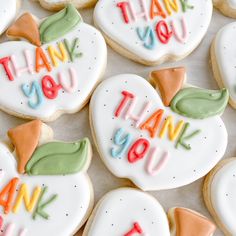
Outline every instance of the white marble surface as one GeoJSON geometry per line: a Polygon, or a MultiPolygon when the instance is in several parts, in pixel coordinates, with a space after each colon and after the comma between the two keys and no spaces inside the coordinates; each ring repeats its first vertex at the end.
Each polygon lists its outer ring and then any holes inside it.
{"type": "MultiPolygon", "coordinates": [[[[176,66],[180,65],[186,67],[188,72],[188,82],[195,85],[211,89],[217,88],[216,82],[213,78],[209,62],[209,48],[212,40],[217,31],[224,25],[233,21],[233,19],[228,18],[216,11],[214,11],[212,22],[205,38],[199,46],[188,58],[177,63],[171,63],[156,67],[146,67],[132,62],[118,54],[108,47],[108,63],[105,78],[120,73],[135,73],[146,78],[149,72],[153,69],[170,66],[176,66]]],[[[159,200],[166,210],[174,206],[181,206],[191,208],[209,217],[210,216],[204,204],[202,197],[202,186],[203,180],[201,179],[194,183],[184,187],[172,190],[155,192],[150,193],[159,200]]],[[[88,115],[88,105],[81,112],[71,115],[64,115],[56,121],[50,124],[54,130],[56,139],[69,140],[74,140],[86,136],[92,140],[89,124],[88,115]]],[[[115,178],[106,168],[99,157],[93,143],[94,151],[92,164],[89,170],[89,174],[95,187],[95,198],[96,202],[100,198],[108,191],[121,186],[130,186],[129,181],[115,178]]],[[[225,158],[235,156],[236,146],[234,143],[236,139],[236,126],[234,123],[236,120],[236,111],[228,106],[223,116],[229,135],[229,142],[225,158]]],[[[6,139],[6,133],[8,129],[24,122],[23,120],[13,117],[0,111],[0,139],[6,139]]],[[[22,7],[21,12],[28,10],[40,18],[47,16],[52,13],[43,10],[37,3],[26,0],[22,0],[22,7]]],[[[82,10],[81,14],[85,22],[92,23],[92,16],[93,10],[82,10]]],[[[215,236],[223,235],[218,229],[215,236]]],[[[4,35],[0,40],[5,41],[4,35]]],[[[76,235],[80,236],[82,231],[76,235]]]]}

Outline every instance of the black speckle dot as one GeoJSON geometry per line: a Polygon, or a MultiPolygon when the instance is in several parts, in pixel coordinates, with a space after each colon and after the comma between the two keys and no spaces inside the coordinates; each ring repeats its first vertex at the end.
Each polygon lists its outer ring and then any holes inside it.
{"type": "Polygon", "coordinates": [[[66,216],[68,216],[68,213],[66,213],[66,216]]]}

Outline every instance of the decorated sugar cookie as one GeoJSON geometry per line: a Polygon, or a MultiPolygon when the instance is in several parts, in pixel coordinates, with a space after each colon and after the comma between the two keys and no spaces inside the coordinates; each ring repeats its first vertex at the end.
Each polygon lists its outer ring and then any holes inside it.
{"type": "Polygon", "coordinates": [[[50,128],[37,119],[33,121],[19,126],[8,131],[8,135],[16,150],[12,153],[6,145],[0,143],[0,174],[1,178],[0,187],[0,229],[3,235],[40,236],[42,235],[49,236],[53,234],[58,236],[73,235],[83,224],[89,215],[93,204],[93,192],[91,183],[86,173],[91,159],[91,148],[89,140],[85,138],[81,140],[69,143],[57,141],[53,141],[53,134],[50,128]]]}
{"type": "Polygon", "coordinates": [[[121,54],[133,60],[143,64],[150,65],[160,64],[167,61],[174,61],[182,59],[191,53],[199,44],[207,31],[212,15],[212,1],[210,0],[143,0],[99,0],[95,8],[94,15],[95,25],[100,29],[105,37],[108,44],[115,50],[121,54]]]}
{"type": "Polygon", "coordinates": [[[236,18],[236,0],[213,0],[213,3],[215,7],[221,11],[224,15],[234,18],[236,18]]]}
{"type": "Polygon", "coordinates": [[[236,93],[235,70],[236,70],[235,66],[236,60],[235,56],[236,48],[235,43],[234,45],[236,34],[236,21],[223,27],[217,34],[212,44],[211,49],[211,60],[213,72],[215,78],[220,88],[225,87],[229,90],[230,96],[229,102],[232,107],[236,109],[236,93]]]}
{"type": "Polygon", "coordinates": [[[168,213],[168,215],[171,225],[171,235],[176,236],[212,236],[214,233],[216,229],[215,225],[208,219],[204,216],[195,211],[185,208],[175,207],[177,208],[171,208],[168,213]]]}
{"type": "Polygon", "coordinates": [[[74,5],[77,9],[90,7],[94,5],[97,1],[98,0],[52,0],[36,0],[34,1],[38,1],[42,7],[48,10],[55,11],[57,11],[62,9],[69,3],[74,5]]]}
{"type": "Polygon", "coordinates": [[[0,20],[1,18],[0,25],[0,36],[3,33],[12,22],[16,16],[18,8],[20,4],[20,0],[8,0],[6,1],[1,1],[0,14],[0,20]]]}
{"type": "Polygon", "coordinates": [[[168,222],[167,217],[162,207],[156,199],[152,196],[135,189],[129,188],[121,188],[112,191],[105,195],[100,201],[97,205],[92,214],[88,222],[84,231],[83,236],[111,235],[116,236],[120,235],[124,236],[147,235],[157,235],[168,236],[170,235],[168,222]]]}
{"type": "Polygon", "coordinates": [[[108,169],[117,177],[130,179],[134,184],[143,190],[156,190],[176,188],[190,183],[202,177],[210,171],[224,155],[227,144],[227,132],[224,124],[220,117],[228,101],[228,91],[224,89],[218,91],[201,89],[194,87],[184,88],[182,83],[186,75],[183,67],[151,72],[151,81],[157,89],[157,84],[165,88],[162,92],[163,100],[154,88],[145,80],[137,75],[129,74],[118,75],[106,80],[99,85],[93,94],[90,105],[90,120],[94,139],[101,157],[108,169]],[[169,106],[164,106],[163,101],[171,101],[169,106]],[[172,93],[166,93],[166,88],[172,88],[172,93]],[[164,77],[169,73],[172,77],[164,77]]]}
{"type": "Polygon", "coordinates": [[[24,39],[24,41],[11,41],[0,44],[0,108],[8,113],[25,118],[38,118],[44,121],[50,121],[55,119],[64,113],[73,113],[78,111],[85,105],[103,73],[106,65],[106,44],[101,34],[93,27],[84,23],[81,18],[78,12],[72,5],[68,5],[65,9],[45,19],[39,26],[32,15],[26,13],[19,17],[15,23],[8,29],[7,34],[11,39],[24,39]]]}
{"type": "Polygon", "coordinates": [[[236,235],[236,227],[235,223],[236,213],[236,207],[235,203],[236,193],[236,158],[230,158],[222,161],[211,171],[205,180],[203,191],[205,201],[206,205],[214,219],[225,235],[236,235]]]}

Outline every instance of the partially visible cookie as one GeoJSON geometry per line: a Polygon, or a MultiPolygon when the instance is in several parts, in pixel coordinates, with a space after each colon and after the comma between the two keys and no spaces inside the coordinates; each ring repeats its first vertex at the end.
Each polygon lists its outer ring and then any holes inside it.
{"type": "Polygon", "coordinates": [[[190,209],[179,207],[174,207],[176,208],[171,208],[168,213],[168,217],[170,222],[171,228],[171,235],[174,236],[212,236],[214,233],[216,229],[215,225],[207,218],[197,212],[190,209]]]}
{"type": "Polygon", "coordinates": [[[105,70],[107,57],[107,51],[105,41],[100,32],[90,25],[84,23],[78,11],[72,4],[68,4],[64,9],[46,18],[39,23],[37,19],[29,13],[25,13],[18,18],[7,30],[7,36],[13,40],[6,42],[0,44],[0,85],[1,89],[0,98],[0,109],[12,115],[27,119],[39,119],[43,121],[51,121],[56,119],[64,113],[74,113],[83,108],[88,101],[93,91],[99,82],[105,70]],[[17,39],[24,39],[20,41],[17,39]]]}
{"type": "Polygon", "coordinates": [[[150,65],[154,65],[161,64],[165,62],[180,60],[189,55],[199,44],[206,33],[211,20],[213,7],[212,0],[174,0],[137,0],[133,1],[113,0],[99,0],[94,10],[94,22],[103,34],[108,44],[116,51],[122,55],[141,64],[150,65]]]}
{"type": "Polygon", "coordinates": [[[221,11],[224,15],[234,18],[236,18],[236,0],[213,0],[213,3],[215,7],[221,11]]]}
{"type": "Polygon", "coordinates": [[[98,1],[96,0],[52,0],[36,0],[34,1],[38,1],[42,7],[48,10],[53,11],[57,11],[62,9],[68,4],[72,4],[78,9],[92,7],[98,1]]]}
{"type": "Polygon", "coordinates": [[[60,236],[73,235],[77,232],[87,219],[92,209],[93,203],[93,190],[91,182],[87,174],[87,170],[90,164],[92,156],[91,144],[87,138],[71,142],[53,141],[53,132],[50,127],[38,120],[35,120],[28,123],[23,124],[8,131],[9,138],[15,151],[11,150],[2,143],[0,143],[0,204],[0,228],[2,235],[41,236],[50,236],[55,235],[60,236]]]}
{"type": "Polygon", "coordinates": [[[3,0],[2,2],[1,0],[0,11],[0,35],[3,33],[12,22],[16,16],[17,12],[18,9],[20,4],[20,0],[3,0]]]}
{"type": "Polygon", "coordinates": [[[159,202],[155,198],[148,194],[135,189],[129,188],[121,188],[112,191],[105,195],[99,202],[95,208],[86,226],[84,231],[83,236],[114,236],[119,235],[124,236],[145,235],[152,236],[156,235],[165,236],[170,236],[169,227],[167,217],[165,212],[159,202]]]}
{"type": "Polygon", "coordinates": [[[236,235],[236,226],[235,222],[236,216],[236,206],[235,202],[236,196],[236,158],[229,158],[220,162],[208,175],[205,180],[203,190],[204,199],[207,207],[214,218],[219,227],[221,228],[225,235],[229,236],[236,235]]]}
{"type": "Polygon", "coordinates": [[[220,88],[227,88],[229,92],[230,96],[229,102],[232,107],[236,109],[236,81],[235,77],[236,71],[236,59],[235,55],[236,47],[235,41],[236,35],[236,22],[231,22],[233,23],[228,24],[221,29],[217,34],[211,46],[211,61],[214,78],[215,78],[220,88]]]}

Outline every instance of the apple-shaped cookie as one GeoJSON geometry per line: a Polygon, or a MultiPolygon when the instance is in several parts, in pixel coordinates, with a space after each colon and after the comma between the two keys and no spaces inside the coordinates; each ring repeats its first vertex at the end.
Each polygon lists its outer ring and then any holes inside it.
{"type": "MultiPolygon", "coordinates": [[[[216,91],[200,89],[193,87],[180,89],[171,102],[171,108],[165,107],[157,91],[144,79],[136,75],[130,74],[123,74],[112,77],[106,80],[99,85],[93,95],[90,104],[90,120],[94,139],[101,157],[103,161],[108,168],[115,176],[129,179],[137,186],[143,190],[156,190],[176,188],[190,183],[206,175],[217,163],[221,159],[225,152],[227,144],[227,132],[224,124],[220,117],[228,101],[228,94],[227,90],[216,91]]],[[[158,72],[152,72],[153,76],[158,74],[158,72]]],[[[169,79],[173,80],[176,78],[172,77],[169,79]]]]}
{"type": "Polygon", "coordinates": [[[214,218],[219,227],[221,228],[225,235],[236,235],[236,224],[235,226],[236,210],[235,200],[236,196],[236,158],[229,158],[220,162],[209,174],[205,179],[203,191],[205,202],[211,214],[214,218]]]}
{"type": "Polygon", "coordinates": [[[3,33],[12,22],[14,19],[16,15],[18,6],[20,4],[20,0],[9,0],[5,1],[1,1],[0,14],[0,20],[1,18],[0,25],[0,36],[3,33]]]}
{"type": "Polygon", "coordinates": [[[106,44],[101,34],[93,27],[83,22],[78,12],[72,5],[68,5],[65,9],[49,17],[41,23],[39,29],[36,24],[33,17],[26,13],[19,18],[7,31],[7,35],[12,38],[25,38],[31,42],[19,41],[11,41],[0,44],[0,104],[1,109],[11,114],[25,118],[38,118],[44,121],[54,120],[63,113],[73,113],[78,111],[87,103],[92,92],[98,82],[104,71],[106,63],[106,44]],[[28,28],[25,27],[25,22],[27,22],[28,28]]]}
{"type": "Polygon", "coordinates": [[[199,44],[207,31],[212,15],[212,0],[126,0],[99,0],[94,11],[94,20],[95,24],[102,32],[108,44],[115,50],[121,54],[131,59],[143,64],[150,65],[160,64],[167,61],[174,61],[179,60],[189,55],[199,44]]]}
{"type": "Polygon", "coordinates": [[[60,236],[73,235],[83,224],[89,215],[93,205],[93,192],[90,180],[86,172],[91,160],[91,147],[88,139],[85,139],[70,143],[65,143],[51,140],[51,130],[39,121],[35,120],[10,130],[8,134],[16,150],[13,154],[6,145],[0,143],[0,172],[1,176],[0,189],[0,228],[4,235],[13,235],[36,236],[43,235],[47,236],[56,235],[60,236]]]}
{"type": "Polygon", "coordinates": [[[97,205],[92,214],[88,222],[84,231],[83,236],[111,235],[115,236],[122,235],[126,236],[143,235],[155,235],[170,236],[169,227],[167,217],[165,212],[162,207],[159,203],[155,198],[148,194],[135,189],[129,188],[121,188],[112,191],[105,195],[100,201],[97,205]]]}
{"type": "Polygon", "coordinates": [[[236,109],[236,83],[235,78],[236,66],[235,68],[236,60],[235,55],[236,47],[234,43],[236,35],[236,22],[231,22],[233,23],[228,24],[221,29],[217,34],[211,46],[211,60],[213,72],[215,78],[220,88],[226,87],[229,90],[230,96],[229,102],[232,107],[236,109]]]}

